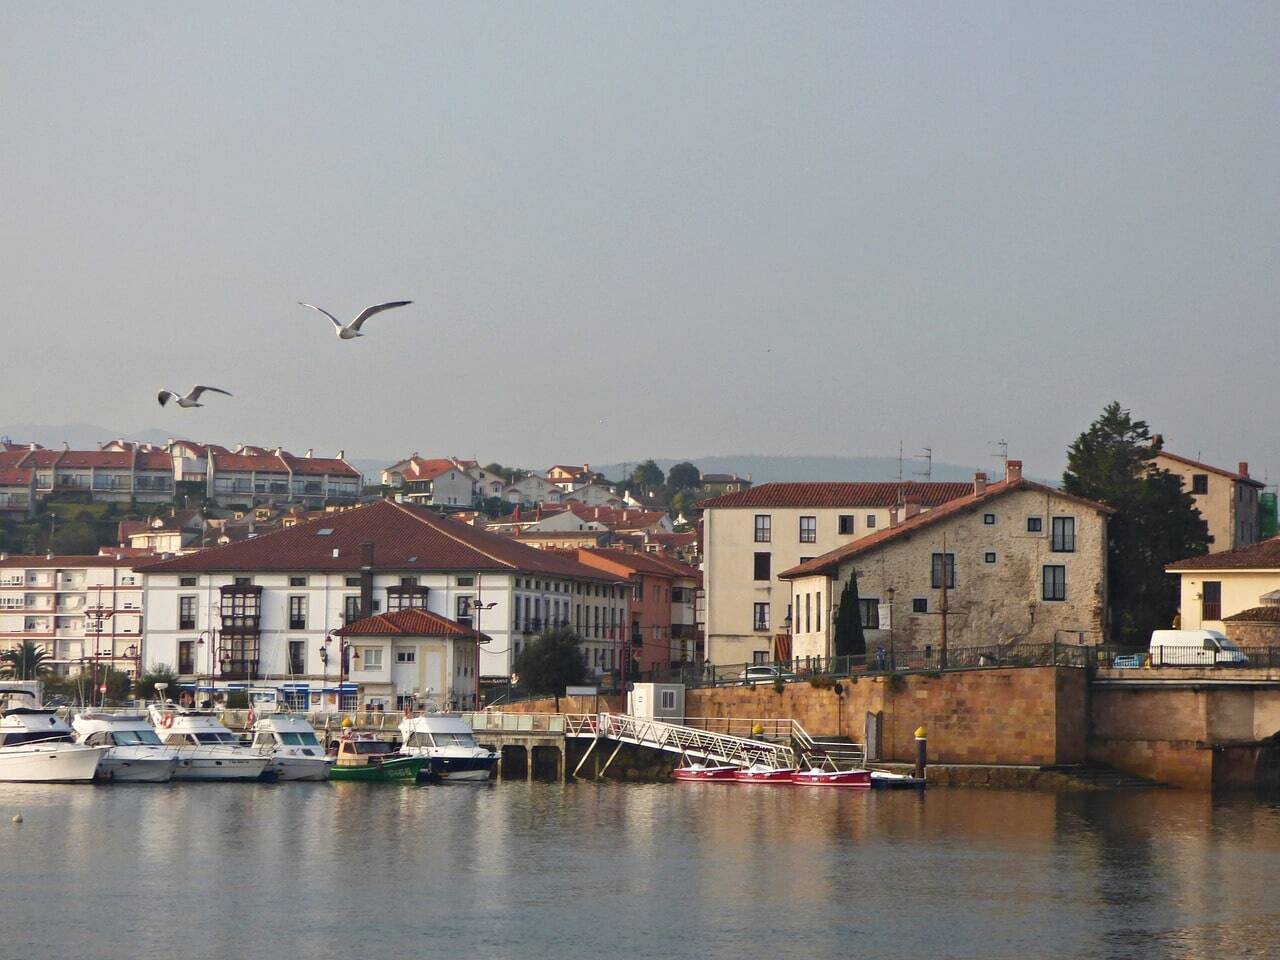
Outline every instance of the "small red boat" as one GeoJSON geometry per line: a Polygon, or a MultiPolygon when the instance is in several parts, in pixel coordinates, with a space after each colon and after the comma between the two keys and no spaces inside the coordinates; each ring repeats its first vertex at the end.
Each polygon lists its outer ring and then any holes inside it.
{"type": "Polygon", "coordinates": [[[789,779],[794,784],[871,789],[871,773],[867,770],[835,770],[816,768],[792,771],[789,779]]]}
{"type": "Polygon", "coordinates": [[[764,766],[756,765],[746,768],[737,769],[733,777],[734,781],[740,783],[791,784],[791,776],[795,771],[791,769],[776,769],[764,766]]]}
{"type": "Polygon", "coordinates": [[[686,781],[732,782],[735,778],[735,773],[738,768],[733,766],[710,766],[699,764],[692,764],[687,766],[677,767],[674,771],[674,775],[677,780],[686,781]]]}

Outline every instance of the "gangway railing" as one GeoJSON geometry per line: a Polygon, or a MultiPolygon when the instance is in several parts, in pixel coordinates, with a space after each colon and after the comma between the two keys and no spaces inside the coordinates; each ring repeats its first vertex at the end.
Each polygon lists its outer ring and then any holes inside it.
{"type": "Polygon", "coordinates": [[[622,743],[628,743],[679,754],[719,765],[734,766],[763,766],[772,769],[792,769],[795,765],[795,754],[789,745],[711,732],[688,726],[624,715],[604,713],[599,715],[593,732],[590,723],[584,724],[580,733],[570,733],[566,726],[566,736],[599,736],[622,743]]]}

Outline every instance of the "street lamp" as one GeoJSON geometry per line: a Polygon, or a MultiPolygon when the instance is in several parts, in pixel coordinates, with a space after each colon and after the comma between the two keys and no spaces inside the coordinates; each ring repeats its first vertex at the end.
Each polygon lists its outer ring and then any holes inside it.
{"type": "Polygon", "coordinates": [[[497,601],[482,603],[479,597],[480,586],[477,578],[477,597],[470,601],[470,608],[475,611],[473,630],[475,634],[474,653],[474,673],[473,678],[475,689],[475,708],[478,712],[481,708],[480,689],[480,646],[483,636],[480,630],[480,613],[485,610],[492,609],[497,605],[497,601]]]}
{"type": "MultiPolygon", "coordinates": [[[[211,708],[213,701],[214,675],[214,647],[215,633],[210,630],[203,630],[198,636],[196,643],[197,648],[203,648],[207,647],[209,667],[209,703],[211,708]]],[[[199,670],[194,670],[196,681],[192,701],[192,706],[198,706],[199,691],[198,687],[199,681],[199,670]]],[[[197,666],[201,657],[197,653],[196,663],[192,666],[197,666]]]]}
{"type": "Polygon", "coordinates": [[[896,593],[894,587],[888,587],[885,592],[886,599],[889,607],[889,630],[890,634],[889,653],[890,669],[896,671],[896,665],[894,657],[894,627],[893,604],[896,593]]]}

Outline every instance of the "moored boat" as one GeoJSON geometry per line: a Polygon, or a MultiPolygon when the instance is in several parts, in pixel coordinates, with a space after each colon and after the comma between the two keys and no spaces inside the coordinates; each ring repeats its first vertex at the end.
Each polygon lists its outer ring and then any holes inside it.
{"type": "Polygon", "coordinates": [[[239,739],[220,722],[212,712],[192,709],[166,702],[161,704],[152,704],[149,708],[150,719],[165,745],[177,748],[178,763],[173,775],[174,780],[228,780],[247,781],[261,779],[271,759],[241,745],[239,739]]]}
{"type": "Polygon", "coordinates": [[[924,789],[926,785],[925,779],[907,775],[897,774],[886,771],[875,770],[871,772],[871,786],[876,789],[924,789]]]}
{"type": "Polygon", "coordinates": [[[304,717],[278,712],[259,717],[253,725],[252,749],[269,758],[269,768],[280,781],[320,781],[328,779],[334,759],[326,755],[311,724],[304,717]]]}
{"type": "Polygon", "coordinates": [[[26,690],[5,690],[0,696],[0,782],[87,782],[94,780],[100,761],[108,748],[74,743],[70,726],[54,710],[40,707],[34,694],[26,690]]]}
{"type": "Polygon", "coordinates": [[[336,761],[330,771],[330,779],[369,782],[416,782],[420,773],[428,763],[427,756],[411,756],[400,753],[394,741],[376,738],[373,734],[359,734],[347,732],[338,740],[336,761]]]}
{"type": "Polygon", "coordinates": [[[735,773],[740,768],[730,765],[710,765],[699,763],[691,763],[674,768],[674,778],[679,781],[726,782],[732,782],[735,778],[735,773]]]}
{"type": "Polygon", "coordinates": [[[843,770],[816,768],[792,771],[791,776],[791,783],[802,785],[871,789],[871,772],[863,769],[843,770]]]}
{"type": "Polygon", "coordinates": [[[777,769],[763,765],[756,764],[745,768],[738,769],[734,772],[733,781],[739,783],[755,783],[775,785],[780,784],[791,784],[791,774],[796,771],[792,768],[777,769]]]}
{"type": "Polygon", "coordinates": [[[461,718],[444,714],[429,712],[403,720],[399,727],[403,744],[400,751],[407,755],[424,757],[427,761],[424,771],[434,778],[450,781],[487,781],[491,778],[498,759],[498,753],[477,745],[472,728],[461,718]]]}
{"type": "Polygon", "coordinates": [[[97,778],[121,782],[166,782],[170,780],[179,762],[177,748],[165,747],[143,714],[118,714],[87,710],[73,718],[72,727],[79,743],[107,748],[98,766],[97,778]]]}

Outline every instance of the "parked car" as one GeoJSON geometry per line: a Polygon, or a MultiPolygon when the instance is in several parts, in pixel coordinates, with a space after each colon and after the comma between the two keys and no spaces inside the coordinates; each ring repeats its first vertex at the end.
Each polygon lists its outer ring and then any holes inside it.
{"type": "Polygon", "coordinates": [[[792,672],[776,665],[758,664],[749,666],[739,673],[738,679],[745,684],[771,683],[778,680],[787,681],[794,680],[797,676],[792,672]]]}
{"type": "Polygon", "coordinates": [[[1230,640],[1219,631],[1200,629],[1174,630],[1154,630],[1150,643],[1150,655],[1153,666],[1198,666],[1202,665],[1245,666],[1249,663],[1248,657],[1230,640]]]}

